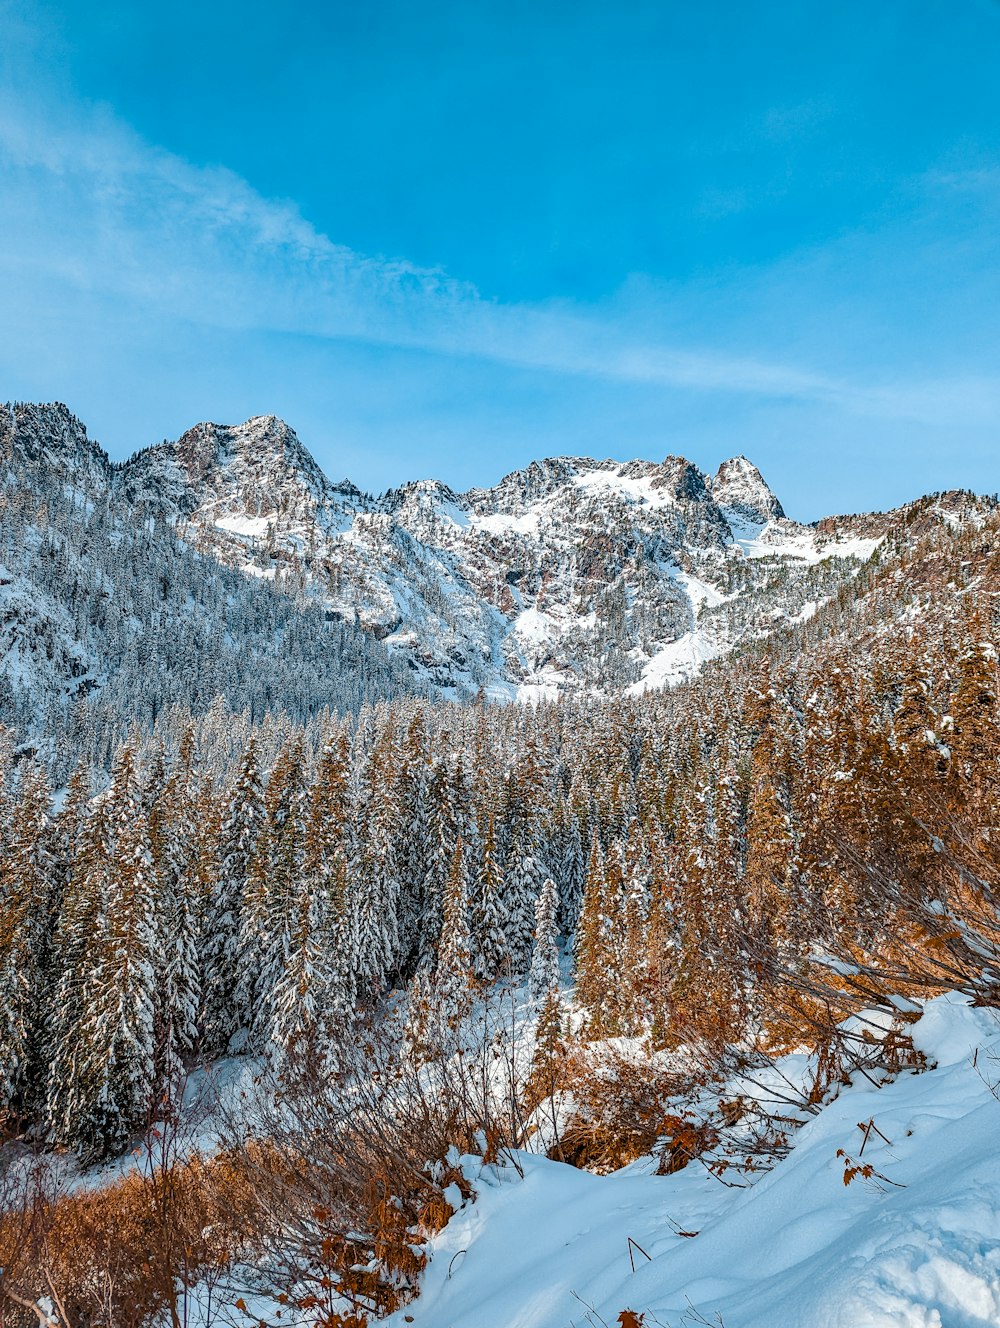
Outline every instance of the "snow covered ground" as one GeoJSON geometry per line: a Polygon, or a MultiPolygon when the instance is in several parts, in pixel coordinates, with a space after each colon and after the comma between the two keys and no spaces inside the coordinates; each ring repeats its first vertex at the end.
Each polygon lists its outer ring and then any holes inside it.
{"type": "Polygon", "coordinates": [[[670,686],[695,676],[707,661],[717,658],[726,651],[727,644],[703,630],[696,629],[683,634],[675,641],[659,649],[648,662],[639,681],[629,686],[625,691],[631,695],[639,695],[648,690],[670,686]]]}
{"type": "MultiPolygon", "coordinates": [[[[932,1068],[921,1074],[907,1073],[879,1089],[861,1077],[797,1132],[790,1154],[748,1188],[727,1188],[697,1163],[672,1176],[657,1177],[649,1160],[601,1178],[537,1156],[522,1156],[523,1181],[513,1168],[484,1168],[473,1158],[466,1164],[479,1194],[434,1240],[421,1298],[387,1320],[395,1328],[569,1328],[586,1324],[616,1326],[625,1309],[644,1315],[643,1326],[705,1324],[728,1328],[979,1328],[1000,1323],[1000,1100],[1000,1022],[993,1012],[972,1010],[963,998],[944,996],[930,1003],[912,1032],[932,1068]],[[876,1174],[845,1181],[845,1167],[870,1163],[876,1174]]],[[[801,1075],[803,1057],[791,1057],[783,1068],[801,1075]]]]}

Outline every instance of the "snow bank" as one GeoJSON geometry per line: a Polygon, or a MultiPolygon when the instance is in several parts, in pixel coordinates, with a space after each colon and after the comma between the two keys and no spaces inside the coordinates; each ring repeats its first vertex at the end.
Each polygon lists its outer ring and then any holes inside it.
{"type": "Polygon", "coordinates": [[[616,1325],[623,1309],[646,1313],[646,1325],[723,1324],[725,1328],[979,1328],[1000,1323],[1000,1106],[991,1089],[1000,1079],[1000,1024],[992,1013],[974,1010],[952,995],[929,1003],[913,1038],[934,1068],[920,1075],[906,1074],[878,1090],[861,1078],[800,1130],[787,1157],[748,1189],[729,1189],[696,1164],[670,1177],[656,1177],[647,1161],[602,1178],[539,1157],[523,1156],[524,1180],[512,1169],[471,1171],[479,1196],[434,1239],[422,1297],[387,1321],[398,1328],[569,1328],[573,1324],[616,1325]],[[845,1185],[845,1157],[871,1165],[877,1175],[845,1185]]]}

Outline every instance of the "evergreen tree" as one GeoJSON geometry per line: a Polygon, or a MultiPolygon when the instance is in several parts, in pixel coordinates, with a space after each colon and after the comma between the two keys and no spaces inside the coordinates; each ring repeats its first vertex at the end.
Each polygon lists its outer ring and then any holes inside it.
{"type": "Polygon", "coordinates": [[[155,889],[147,828],[142,813],[141,790],[131,747],[125,746],[117,760],[108,797],[111,850],[103,902],[84,991],[80,1057],[80,1115],[74,1126],[75,1141],[89,1154],[103,1155],[120,1151],[137,1128],[147,1119],[157,1099],[154,1029],[158,967],[156,950],[155,889]]]}
{"type": "Polygon", "coordinates": [[[554,985],[548,989],[542,1002],[536,1023],[531,1069],[527,1086],[528,1101],[537,1103],[553,1095],[559,1087],[563,1047],[562,1011],[558,987],[554,985]]]}
{"type": "Polygon", "coordinates": [[[202,999],[198,924],[201,907],[197,886],[199,832],[193,730],[189,727],[183,735],[175,762],[164,782],[155,781],[150,792],[149,841],[155,889],[158,978],[157,985],[157,1060],[168,1094],[174,1093],[183,1073],[183,1065],[196,1048],[202,999]]]}
{"type": "Polygon", "coordinates": [[[626,843],[624,856],[624,903],[623,916],[619,924],[620,940],[619,970],[625,997],[622,1010],[623,1024],[634,1034],[652,1015],[650,985],[651,975],[648,939],[650,916],[650,862],[641,830],[635,823],[626,843]]]}
{"type": "Polygon", "coordinates": [[[358,992],[368,1000],[381,995],[391,974],[396,971],[399,955],[397,841],[400,827],[394,796],[398,756],[392,731],[388,728],[379,735],[366,769],[363,787],[364,834],[355,841],[351,871],[355,905],[356,977],[358,992]]]}
{"type": "Polygon", "coordinates": [[[240,945],[243,934],[243,906],[264,820],[264,806],[256,740],[250,737],[235,785],[227,801],[220,833],[218,878],[206,901],[203,952],[203,1021],[206,1050],[217,1055],[225,1052],[247,1018],[247,1009],[240,1010],[237,997],[242,972],[245,990],[250,986],[250,975],[244,967],[250,958],[240,945]]]}
{"type": "Polygon", "coordinates": [[[587,1012],[590,1026],[597,1035],[607,1031],[612,1018],[609,1002],[614,975],[610,938],[610,922],[605,858],[596,831],[593,835],[587,869],[580,923],[576,935],[576,950],[575,954],[577,995],[580,1003],[587,1012]]]}
{"type": "Polygon", "coordinates": [[[440,1007],[440,1017],[447,1028],[455,1028],[468,1013],[471,1006],[471,942],[468,917],[468,886],[463,842],[460,837],[456,843],[445,891],[442,930],[438,950],[438,961],[435,973],[435,988],[440,1007]]]}
{"type": "Polygon", "coordinates": [[[558,988],[559,976],[559,960],[556,921],[558,902],[555,885],[551,878],[546,878],[536,901],[535,918],[534,945],[529,976],[529,992],[534,999],[541,1000],[554,988],[558,988]]]}
{"type": "Polygon", "coordinates": [[[535,906],[545,875],[536,853],[536,843],[530,826],[523,826],[512,847],[507,862],[505,875],[510,919],[508,937],[511,966],[515,972],[523,972],[529,967],[535,923],[535,906]]]}
{"type": "MultiPolygon", "coordinates": [[[[304,744],[297,735],[284,748],[269,780],[266,798],[269,855],[263,904],[262,965],[257,986],[257,1005],[251,1012],[254,1045],[262,1049],[270,1046],[277,1021],[276,1005],[296,942],[306,947],[312,942],[303,932],[302,884],[305,840],[306,777],[304,744]]],[[[306,919],[311,918],[311,909],[306,911],[306,919]]]]}
{"type": "Polygon", "coordinates": [[[586,870],[586,861],[578,816],[574,813],[570,818],[562,853],[559,911],[559,929],[565,936],[572,936],[577,928],[582,905],[586,870]]]}
{"type": "Polygon", "coordinates": [[[487,821],[480,864],[474,932],[474,971],[478,979],[488,983],[496,981],[509,967],[510,951],[508,936],[510,922],[508,902],[502,872],[498,858],[494,818],[490,816],[487,821]]]}
{"type": "Polygon", "coordinates": [[[76,1124],[82,1113],[86,1050],[83,1033],[87,1010],[85,999],[92,969],[97,962],[112,856],[109,798],[100,796],[89,810],[90,776],[82,762],[71,781],[59,820],[64,859],[59,910],[53,948],[57,975],[52,994],[49,1025],[49,1067],[45,1111],[47,1124],[56,1142],[69,1143],[76,1137],[76,1124]]]}
{"type": "Polygon", "coordinates": [[[47,985],[52,978],[48,955],[54,921],[52,902],[52,866],[47,849],[46,836],[49,795],[44,773],[34,765],[20,775],[17,797],[12,806],[0,868],[0,1111],[31,1112],[37,1105],[44,1052],[47,985]]]}
{"type": "Polygon", "coordinates": [[[309,1050],[324,1052],[328,1042],[327,1016],[330,1007],[333,978],[331,955],[325,943],[327,931],[323,896],[314,889],[312,881],[304,872],[298,881],[291,904],[285,965],[275,981],[271,1002],[271,1041],[281,1053],[309,1050]]]}
{"type": "Polygon", "coordinates": [[[351,907],[348,888],[348,871],[351,852],[352,815],[349,741],[344,733],[327,739],[308,798],[305,832],[304,875],[317,899],[321,930],[321,945],[326,966],[322,999],[325,1021],[346,1017],[356,998],[356,979],[360,967],[356,910],[351,907]]]}
{"type": "Polygon", "coordinates": [[[424,920],[429,914],[429,886],[434,855],[434,842],[430,803],[430,747],[423,712],[419,710],[409,726],[403,746],[400,785],[401,812],[404,832],[397,847],[396,861],[399,884],[399,922],[400,972],[404,980],[412,976],[422,957],[427,939],[424,920]]]}

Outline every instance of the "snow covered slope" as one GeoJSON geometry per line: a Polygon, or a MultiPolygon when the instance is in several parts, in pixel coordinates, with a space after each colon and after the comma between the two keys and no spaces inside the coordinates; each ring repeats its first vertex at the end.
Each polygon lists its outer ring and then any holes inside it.
{"type": "MultiPolygon", "coordinates": [[[[386,1321],[396,1328],[568,1328],[572,1325],[616,1326],[624,1309],[645,1315],[643,1327],[705,1324],[736,1328],[983,1328],[1000,1323],[1000,1163],[994,1143],[1000,1122],[1000,1029],[994,1012],[972,1010],[960,997],[943,997],[929,1003],[914,1031],[914,1042],[935,1068],[876,1088],[861,1078],[799,1130],[789,1155],[746,1189],[729,1189],[696,1163],[671,1176],[657,1177],[642,1163],[602,1178],[543,1158],[525,1156],[523,1182],[511,1166],[499,1171],[468,1164],[480,1197],[456,1215],[434,1241],[421,1297],[386,1321]],[[872,1165],[875,1175],[845,1183],[845,1157],[857,1162],[864,1143],[863,1163],[872,1165]]],[[[801,1073],[801,1058],[791,1057],[781,1066],[792,1078],[801,1073]]]]}
{"type": "Polygon", "coordinates": [[[748,634],[764,634],[779,620],[793,618],[845,580],[878,544],[878,536],[846,539],[791,522],[755,467],[742,456],[725,462],[711,479],[683,458],[622,463],[569,456],[541,461],[509,475],[494,487],[457,494],[435,480],[413,482],[373,499],[348,482],[330,483],[290,428],[275,417],[258,417],[238,426],[198,425],[179,440],[143,451],[124,466],[120,482],[131,499],[175,520],[187,540],[221,560],[262,578],[290,569],[320,586],[331,607],[348,621],[356,621],[408,661],[415,674],[448,694],[525,698],[568,690],[600,691],[663,685],[686,675],[748,634]]]}
{"type": "Polygon", "coordinates": [[[115,467],[63,406],[18,406],[3,413],[12,474],[43,471],[82,492],[107,494],[135,527],[167,528],[205,556],[292,593],[309,590],[330,614],[381,643],[412,682],[447,697],[531,698],[568,692],[605,694],[668,685],[694,674],[707,661],[791,622],[801,622],[850,581],[891,529],[903,529],[906,513],[828,519],[809,527],[790,520],[754,465],[735,456],[710,477],[682,458],[624,462],[565,456],[533,463],[489,488],[456,493],[434,480],[412,482],[374,498],[348,482],[330,482],[288,425],[269,415],[234,426],[202,424],[115,467]]]}
{"type": "Polygon", "coordinates": [[[346,710],[414,690],[412,672],[357,626],[332,614],[319,589],[290,580],[276,585],[258,582],[197,552],[178,536],[177,500],[191,492],[187,477],[173,473],[147,491],[127,490],[122,475],[64,406],[0,407],[0,726],[10,726],[19,742],[41,749],[53,776],[62,781],[81,753],[101,766],[133,722],[146,729],[164,709],[178,702],[201,714],[221,695],[232,709],[260,716],[270,709],[304,720],[326,706],[346,710]]]}

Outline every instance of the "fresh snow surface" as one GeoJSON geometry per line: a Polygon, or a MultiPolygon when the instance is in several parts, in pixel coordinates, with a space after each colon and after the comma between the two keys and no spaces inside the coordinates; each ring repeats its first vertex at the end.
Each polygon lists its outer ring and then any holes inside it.
{"type": "Polygon", "coordinates": [[[214,527],[233,533],[257,539],[263,538],[267,534],[269,526],[273,526],[277,520],[277,513],[273,512],[265,516],[252,517],[248,515],[229,515],[218,517],[214,523],[214,527]]]}
{"type": "Polygon", "coordinates": [[[469,523],[477,528],[497,534],[512,532],[527,535],[537,534],[540,526],[540,512],[534,509],[518,515],[495,513],[481,515],[473,513],[469,518],[469,523]]]}
{"type": "Polygon", "coordinates": [[[723,512],[732,533],[734,542],[748,560],[777,557],[815,564],[832,557],[844,559],[851,558],[866,561],[881,543],[881,539],[842,538],[832,539],[821,537],[814,529],[783,519],[760,524],[752,521],[733,509],[724,508],[723,512]]]}
{"type": "Polygon", "coordinates": [[[551,616],[540,609],[532,607],[524,610],[518,615],[513,628],[514,633],[527,644],[547,644],[560,630],[559,626],[551,616]]]}
{"type": "Polygon", "coordinates": [[[675,580],[680,584],[691,603],[695,612],[703,606],[714,608],[724,603],[727,597],[721,593],[712,585],[689,573],[678,570],[673,574],[675,580]]]}
{"type": "Polygon", "coordinates": [[[714,641],[703,631],[695,630],[684,633],[676,640],[659,649],[648,662],[641,678],[627,689],[628,694],[637,695],[651,689],[663,688],[695,676],[704,663],[725,653],[726,645],[714,641]]]}
{"type": "MultiPolygon", "coordinates": [[[[935,1067],[922,1074],[908,1073],[878,1089],[861,1077],[797,1132],[790,1154],[748,1188],[727,1188],[696,1162],[674,1176],[656,1177],[648,1160],[602,1178],[538,1156],[519,1156],[524,1175],[464,1160],[479,1195],[433,1239],[421,1297],[386,1321],[394,1328],[564,1328],[618,1324],[623,1309],[645,1314],[648,1327],[705,1323],[732,1328],[979,1328],[1000,1323],[1000,1101],[1000,1024],[992,1012],[973,1010],[961,997],[945,996],[931,1002],[913,1029],[915,1042],[935,1067]],[[845,1163],[839,1149],[858,1162],[867,1122],[873,1121],[861,1159],[886,1178],[844,1182],[845,1163]]],[[[805,1057],[792,1055],[779,1065],[791,1078],[802,1077],[805,1057]]]]}
{"type": "Polygon", "coordinates": [[[561,689],[558,676],[553,669],[539,673],[540,681],[532,683],[527,683],[519,685],[514,692],[514,699],[520,704],[538,704],[557,700],[561,689]]]}
{"type": "Polygon", "coordinates": [[[576,487],[591,490],[606,490],[614,492],[624,499],[654,507],[672,506],[674,502],[672,495],[661,488],[654,487],[651,476],[625,476],[613,471],[599,470],[590,472],[574,477],[573,482],[576,487]]]}

